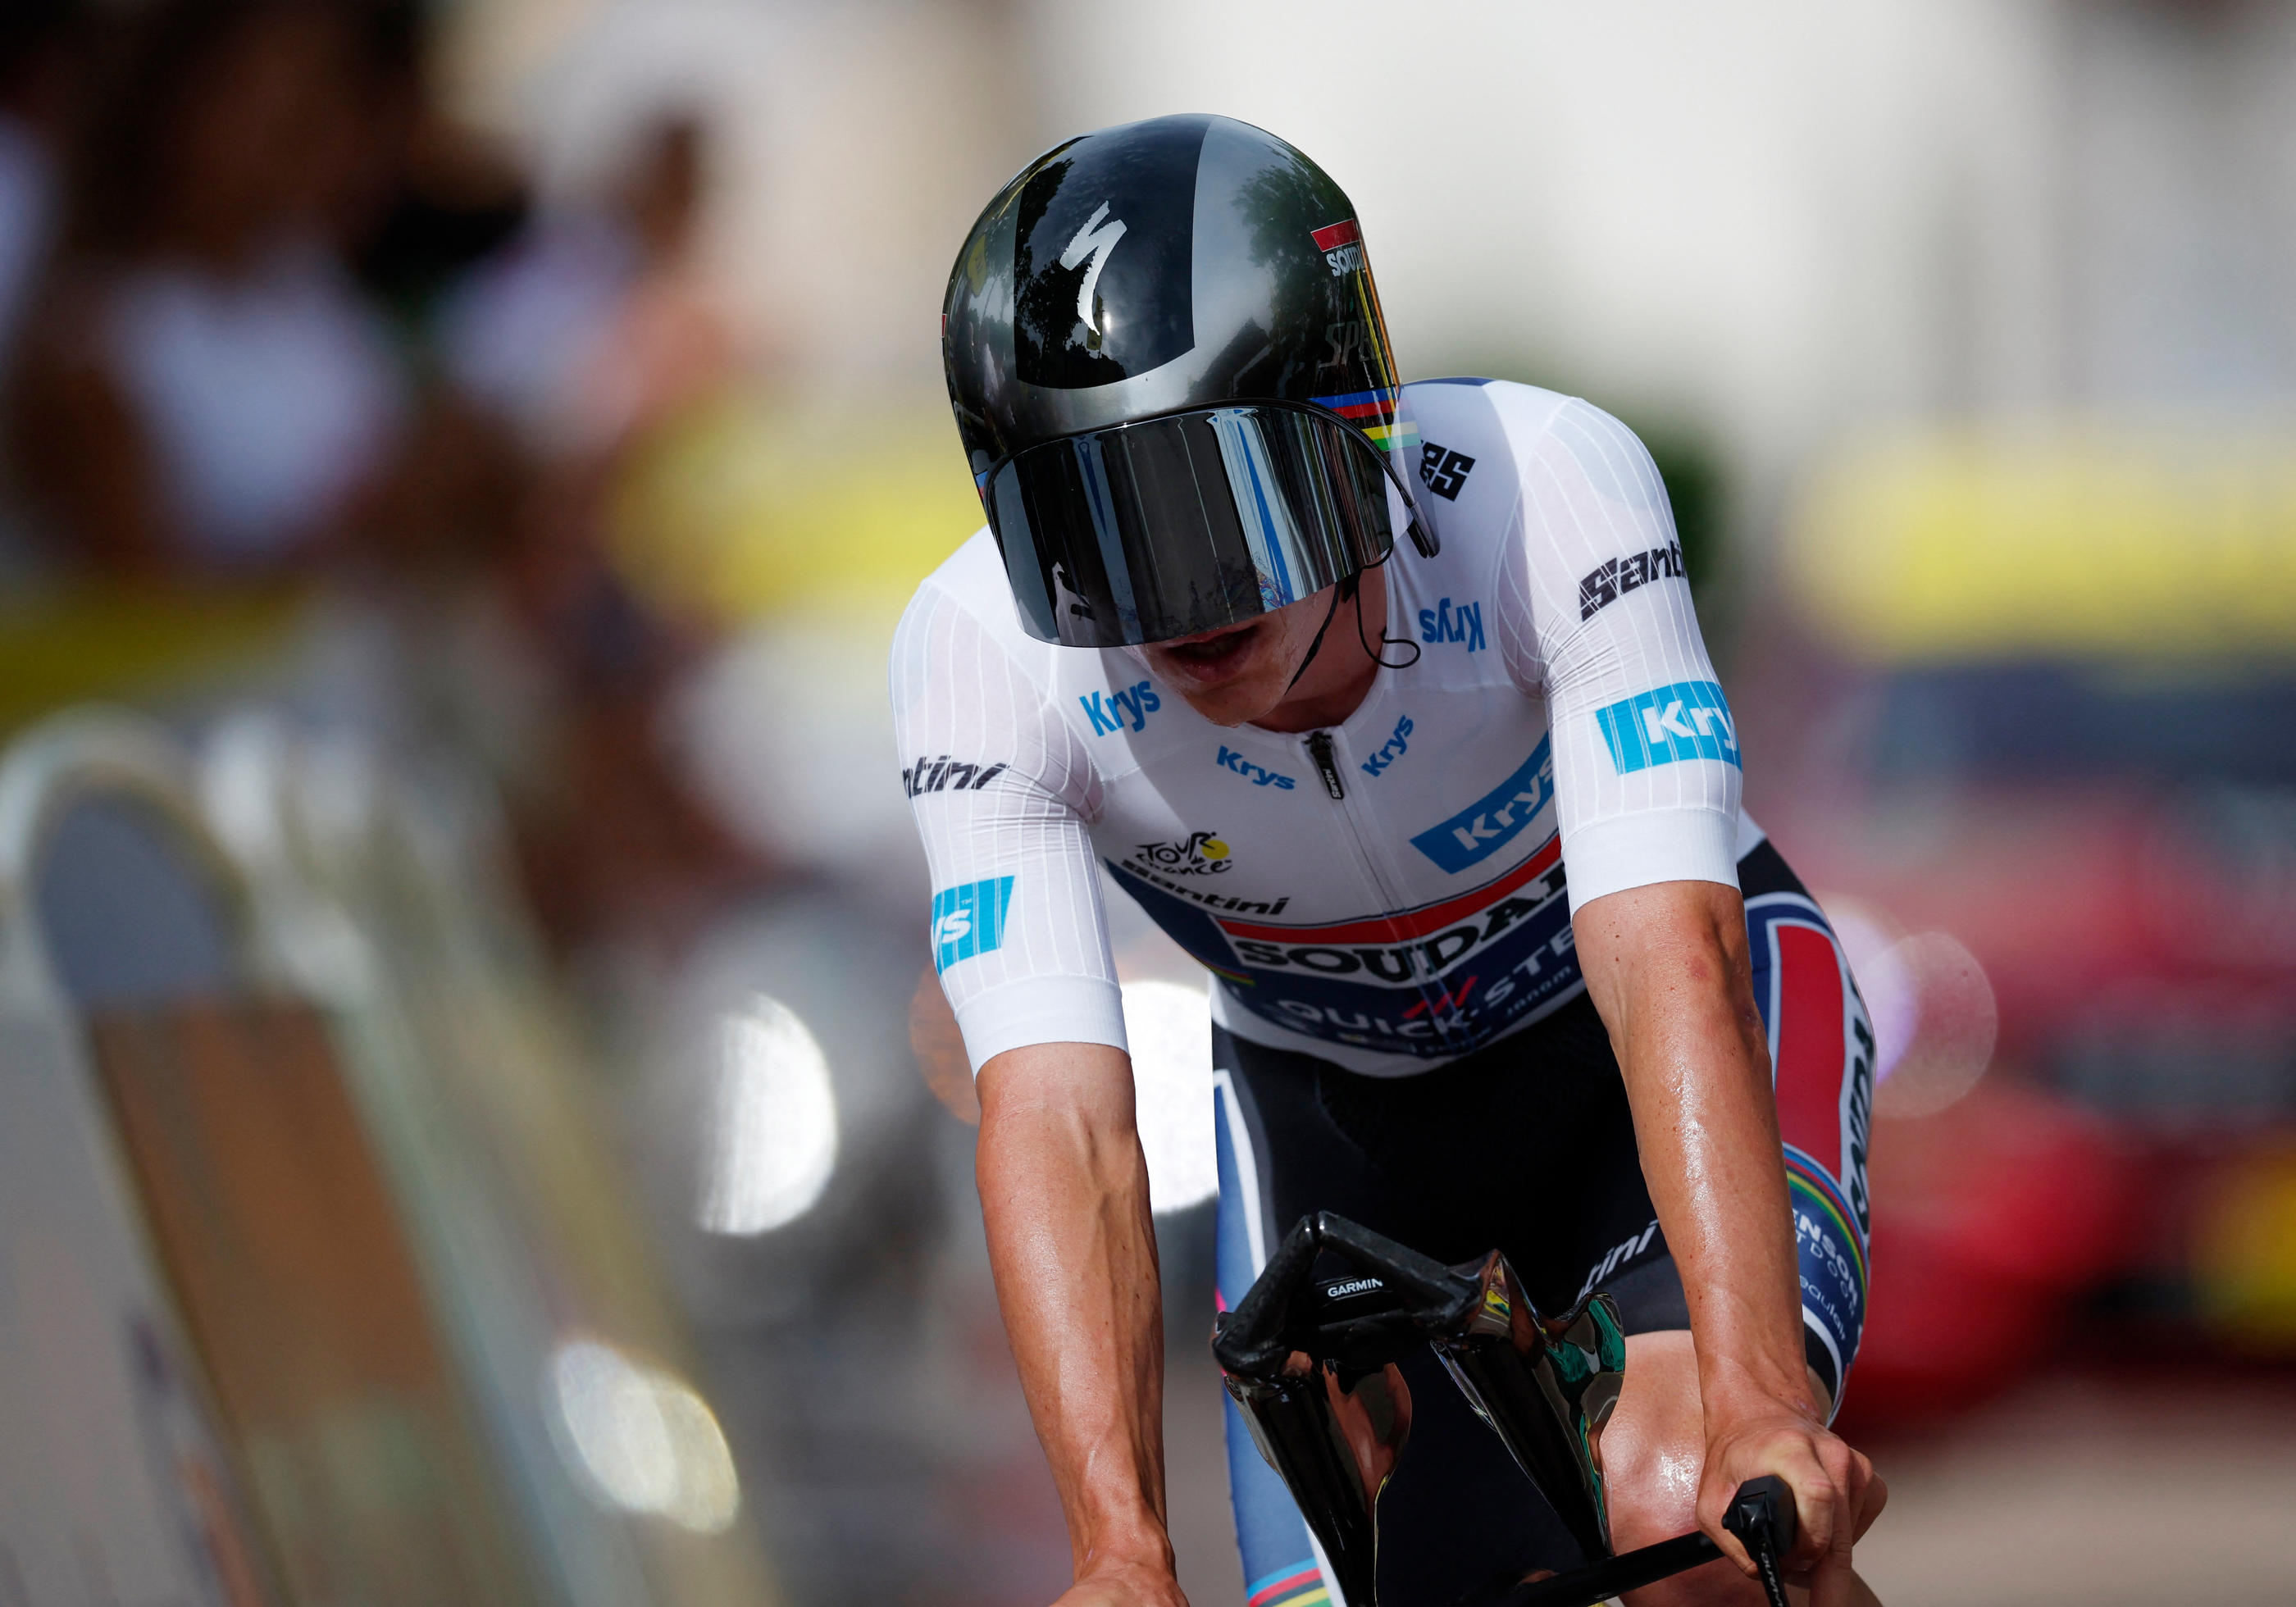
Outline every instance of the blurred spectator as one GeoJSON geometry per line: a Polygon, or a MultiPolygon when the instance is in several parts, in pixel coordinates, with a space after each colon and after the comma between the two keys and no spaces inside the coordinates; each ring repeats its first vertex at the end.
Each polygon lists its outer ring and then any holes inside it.
{"type": "Polygon", "coordinates": [[[441,365],[463,391],[510,425],[537,465],[514,562],[504,573],[504,601],[558,701],[554,775],[523,799],[522,832],[534,899],[562,941],[638,936],[676,943],[693,934],[756,883],[765,869],[696,796],[663,742],[663,713],[710,642],[701,620],[664,617],[629,587],[607,553],[604,511],[634,447],[682,414],[722,395],[738,381],[740,350],[732,325],[698,286],[691,264],[707,176],[705,130],[695,119],[677,114],[652,124],[601,196],[550,209],[443,297],[436,328],[441,365]]]}
{"type": "Polygon", "coordinates": [[[733,380],[739,353],[734,331],[695,281],[692,260],[706,176],[705,130],[693,117],[662,119],[646,132],[608,194],[594,204],[553,209],[452,297],[443,321],[444,359],[462,386],[513,418],[537,449],[561,458],[607,454],[676,411],[719,390],[733,380]]]}
{"type": "Polygon", "coordinates": [[[372,168],[370,29],[352,6],[285,0],[162,0],[123,21],[71,176],[63,252],[25,354],[14,412],[15,443],[27,487],[67,553],[92,569],[146,578],[278,571],[377,533],[395,478],[420,477],[406,457],[413,398],[386,330],[344,270],[336,233],[372,168]]]}
{"type": "MultiPolygon", "coordinates": [[[[78,0],[12,0],[0,13],[0,380],[12,370],[21,324],[53,242],[62,152],[68,136],[86,20],[78,0]]],[[[12,578],[31,566],[35,545],[14,467],[0,455],[0,575],[12,578]]]]}
{"type": "Polygon", "coordinates": [[[51,241],[54,218],[58,148],[69,114],[83,20],[77,0],[12,0],[0,17],[0,362],[5,362],[27,299],[51,241]]]}
{"type": "Polygon", "coordinates": [[[528,217],[527,176],[497,144],[446,114],[433,93],[429,72],[434,45],[427,16],[439,8],[425,0],[359,0],[365,38],[364,158],[342,189],[336,223],[363,287],[390,314],[411,341],[423,339],[442,293],[517,234],[528,217]]]}

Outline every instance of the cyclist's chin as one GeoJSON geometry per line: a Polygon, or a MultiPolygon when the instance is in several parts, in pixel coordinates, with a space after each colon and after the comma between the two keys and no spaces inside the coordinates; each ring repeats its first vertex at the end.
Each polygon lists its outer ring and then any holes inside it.
{"type": "Polygon", "coordinates": [[[1152,672],[1201,715],[1221,726],[1240,726],[1266,713],[1284,697],[1288,670],[1283,661],[1283,634],[1270,616],[1265,616],[1240,626],[1151,645],[1144,649],[1152,672]]]}

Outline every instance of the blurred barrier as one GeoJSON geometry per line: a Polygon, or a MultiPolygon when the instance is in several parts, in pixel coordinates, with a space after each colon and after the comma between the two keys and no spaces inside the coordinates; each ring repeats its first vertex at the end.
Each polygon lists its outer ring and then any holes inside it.
{"type": "MultiPolygon", "coordinates": [[[[0,776],[14,886],[37,880],[43,840],[66,840],[75,804],[128,800],[164,847],[129,887],[66,883],[39,900],[46,927],[61,931],[74,1003],[46,988],[55,1036],[91,1044],[149,1218],[290,1599],[688,1603],[772,1600],[753,1538],[733,1525],[741,1503],[731,1456],[706,1403],[662,1363],[684,1351],[575,1081],[577,1061],[505,890],[488,872],[492,844],[482,804],[448,777],[401,778],[356,748],[297,742],[264,720],[234,721],[210,744],[198,793],[166,741],[126,717],[68,717],[25,738],[0,776]],[[121,930],[137,921],[168,930],[155,946],[121,930]],[[164,887],[169,872],[200,884],[187,902],[164,887]],[[205,900],[210,931],[179,910],[205,900]]],[[[30,973],[40,936],[11,934],[11,976],[30,973]]]]}
{"type": "Polygon", "coordinates": [[[80,716],[57,720],[29,737],[18,759],[26,873],[58,980],[74,1004],[176,1303],[197,1348],[285,1596],[296,1601],[520,1602],[537,1598],[417,1281],[412,1257],[318,1016],[264,974],[245,891],[200,817],[183,764],[165,740],[125,717],[80,716]]]}
{"type": "Polygon", "coordinates": [[[1859,659],[1928,660],[2136,654],[2284,657],[2296,650],[2296,455],[2285,430],[2036,422],[2027,426],[1969,427],[1878,439],[1845,453],[1815,480],[1789,533],[1786,574],[1805,617],[1829,643],[1859,659]]]}
{"type": "Polygon", "coordinates": [[[85,1026],[58,979],[36,911],[36,885],[50,835],[74,792],[155,791],[163,808],[182,800],[171,757],[141,729],[75,722],[27,737],[0,767],[0,1556],[14,1600],[41,1603],[83,1600],[95,1580],[115,1600],[192,1602],[243,1607],[275,1601],[201,1365],[178,1318],[99,1091],[85,1026]]]}
{"type": "MultiPolygon", "coordinates": [[[[506,856],[487,795],[451,768],[398,774],[347,739],[298,741],[279,723],[251,716],[223,726],[209,746],[203,787],[212,815],[255,891],[256,929],[272,963],[328,1008],[421,1251],[432,1291],[531,1526],[544,1538],[560,1599],[580,1603],[762,1601],[770,1595],[748,1535],[729,1533],[739,1486],[713,1420],[699,1439],[675,1431],[694,1414],[641,1424],[624,1460],[668,1457],[669,1471],[632,1474],[562,1385],[570,1346],[627,1356],[650,1378],[686,1352],[581,1086],[580,1058],[503,869],[506,856]],[[629,1492],[660,1487],[668,1494],[633,1505],[629,1492]]],[[[709,1416],[699,1396],[677,1385],[701,1418],[709,1416]]],[[[656,1396],[631,1397],[642,1416],[656,1396]]]]}

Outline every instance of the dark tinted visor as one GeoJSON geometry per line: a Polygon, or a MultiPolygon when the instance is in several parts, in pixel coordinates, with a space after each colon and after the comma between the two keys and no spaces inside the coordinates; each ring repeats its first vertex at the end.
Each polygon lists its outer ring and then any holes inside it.
{"type": "Polygon", "coordinates": [[[1048,443],[1015,455],[989,474],[984,497],[1025,627],[1038,639],[1075,646],[1102,647],[1153,643],[1231,626],[1312,595],[1384,557],[1395,539],[1387,472],[1376,449],[1345,422],[1314,409],[1253,405],[1183,413],[1048,443]]]}

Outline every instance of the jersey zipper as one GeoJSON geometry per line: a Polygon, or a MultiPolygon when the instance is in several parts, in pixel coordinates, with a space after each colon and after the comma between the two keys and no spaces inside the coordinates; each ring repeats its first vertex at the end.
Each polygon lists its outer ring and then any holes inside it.
{"type": "Polygon", "coordinates": [[[1307,747],[1321,775],[1328,795],[1341,805],[1340,812],[1358,861],[1376,898],[1390,912],[1398,906],[1393,890],[1389,887],[1370,851],[1354,807],[1348,802],[1335,756],[1333,741],[1328,732],[1320,730],[1308,734],[1307,747]]]}
{"type": "Polygon", "coordinates": [[[1308,750],[1320,775],[1328,795],[1334,800],[1344,800],[1345,791],[1334,761],[1332,739],[1327,732],[1319,730],[1310,734],[1307,739],[1308,750]]]}
{"type": "Polygon", "coordinates": [[[1319,730],[1308,735],[1307,747],[1320,774],[1328,795],[1341,805],[1340,812],[1360,864],[1375,897],[1387,910],[1395,908],[1394,897],[1371,856],[1354,808],[1349,804],[1336,759],[1333,740],[1328,731],[1319,730]]]}

